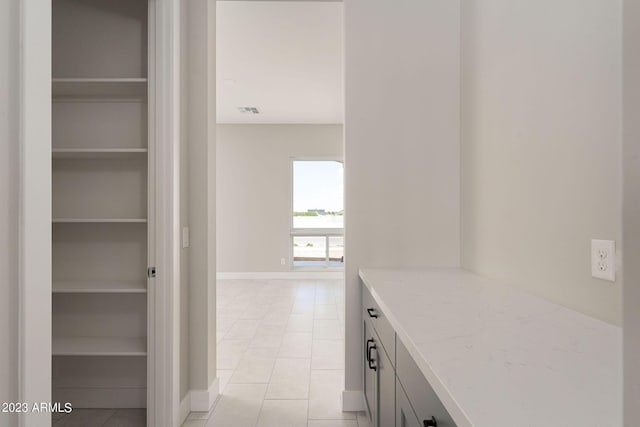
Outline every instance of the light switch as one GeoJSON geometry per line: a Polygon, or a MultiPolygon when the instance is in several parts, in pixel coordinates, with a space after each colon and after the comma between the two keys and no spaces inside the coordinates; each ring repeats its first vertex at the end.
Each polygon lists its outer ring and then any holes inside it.
{"type": "Polygon", "coordinates": [[[189,248],[190,246],[190,232],[189,227],[183,227],[182,234],[182,248],[189,248]]]}

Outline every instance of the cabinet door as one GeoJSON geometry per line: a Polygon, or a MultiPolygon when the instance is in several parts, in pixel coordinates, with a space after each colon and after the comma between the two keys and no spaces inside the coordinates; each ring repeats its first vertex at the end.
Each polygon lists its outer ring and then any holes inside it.
{"type": "Polygon", "coordinates": [[[378,370],[376,364],[377,355],[375,355],[376,347],[375,333],[369,322],[366,319],[363,323],[364,338],[363,349],[363,369],[364,387],[365,399],[371,423],[371,427],[378,427],[378,370]]]}
{"type": "Polygon", "coordinates": [[[419,422],[400,383],[397,379],[396,382],[396,410],[395,427],[422,427],[419,422]]]}
{"type": "Polygon", "coordinates": [[[438,427],[456,427],[455,423],[424,376],[404,345],[401,340],[397,340],[396,368],[397,376],[419,420],[427,425],[436,423],[438,427]]]}
{"type": "Polygon", "coordinates": [[[378,346],[375,351],[376,363],[378,371],[378,427],[393,427],[395,424],[396,378],[394,368],[383,346],[378,346]]]}

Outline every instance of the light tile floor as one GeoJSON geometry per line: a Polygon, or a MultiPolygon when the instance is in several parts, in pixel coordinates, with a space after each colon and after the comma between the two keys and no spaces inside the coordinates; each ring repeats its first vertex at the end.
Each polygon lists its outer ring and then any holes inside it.
{"type": "Polygon", "coordinates": [[[364,413],[341,412],[341,396],[344,378],[344,289],[342,280],[219,280],[217,290],[217,313],[218,369],[221,395],[210,413],[191,413],[182,427],[368,427],[364,413]]]}

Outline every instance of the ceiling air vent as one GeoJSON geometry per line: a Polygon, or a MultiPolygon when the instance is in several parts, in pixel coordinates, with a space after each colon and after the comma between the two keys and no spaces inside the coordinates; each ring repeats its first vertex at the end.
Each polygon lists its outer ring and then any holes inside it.
{"type": "Polygon", "coordinates": [[[239,112],[245,114],[249,113],[252,114],[260,114],[260,111],[255,107],[238,107],[239,112]]]}

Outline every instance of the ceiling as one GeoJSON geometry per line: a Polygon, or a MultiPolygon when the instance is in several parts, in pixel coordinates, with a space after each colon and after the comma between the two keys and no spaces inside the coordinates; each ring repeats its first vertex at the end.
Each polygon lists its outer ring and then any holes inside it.
{"type": "Polygon", "coordinates": [[[317,1],[217,1],[216,48],[217,123],[343,123],[343,108],[342,48],[343,42],[342,3],[317,1]],[[259,115],[252,112],[240,113],[240,107],[256,107],[259,111],[259,115]]]}

